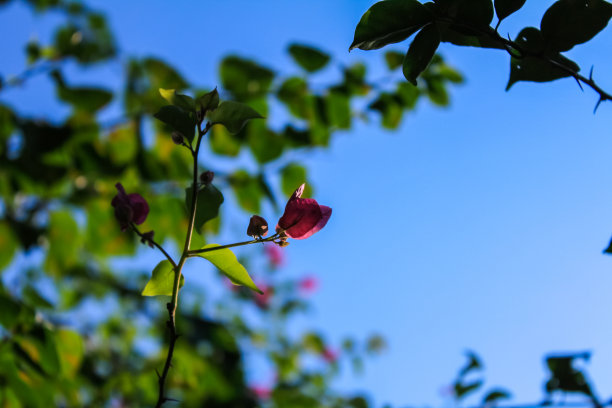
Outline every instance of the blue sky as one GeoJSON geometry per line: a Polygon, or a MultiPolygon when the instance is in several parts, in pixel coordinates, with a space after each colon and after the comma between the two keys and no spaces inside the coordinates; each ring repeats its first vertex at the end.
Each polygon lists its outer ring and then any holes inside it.
{"type": "MultiPolygon", "coordinates": [[[[452,380],[468,348],[480,353],[486,365],[487,386],[502,385],[512,390],[516,402],[540,401],[545,373],[542,358],[546,352],[593,350],[594,354],[588,369],[601,396],[609,398],[612,387],[611,307],[612,258],[601,254],[612,234],[612,160],[612,104],[603,104],[594,116],[595,94],[567,79],[545,84],[517,83],[510,92],[504,92],[509,70],[508,57],[502,52],[441,45],[440,53],[465,75],[466,85],[452,89],[452,107],[443,110],[423,103],[405,119],[399,131],[387,133],[373,123],[336,136],[329,149],[295,157],[307,162],[318,201],[335,210],[327,227],[312,238],[289,246],[287,274],[316,273],[323,286],[314,298],[315,310],[297,325],[320,328],[334,342],[349,334],[363,337],[375,331],[384,334],[390,344],[387,353],[368,362],[363,376],[343,375],[337,386],[345,390],[366,389],[377,403],[443,406],[439,389],[452,380]]],[[[188,79],[202,85],[215,85],[217,62],[229,52],[257,59],[287,73],[298,72],[284,50],[292,40],[320,46],[340,62],[366,61],[375,73],[382,73],[382,52],[347,51],[358,19],[373,2],[356,0],[294,2],[282,1],[125,2],[96,0],[91,5],[106,12],[124,55],[157,55],[178,66],[188,79]]],[[[17,3],[0,10],[1,74],[21,72],[26,64],[20,47],[32,34],[47,38],[54,18],[39,18],[17,3]]],[[[604,89],[612,90],[612,30],[607,29],[592,41],[567,53],[587,72],[593,64],[595,77],[604,89]]],[[[15,104],[23,112],[58,114],[48,83],[42,78],[31,81],[27,88],[3,92],[1,99],[15,104]]],[[[528,1],[526,7],[503,23],[500,31],[515,36],[523,25],[539,26],[539,17],[552,1],[528,1]]],[[[120,77],[121,64],[100,71],[102,78],[120,77]]],[[[323,80],[334,73],[332,69],[319,74],[323,80]]]]}

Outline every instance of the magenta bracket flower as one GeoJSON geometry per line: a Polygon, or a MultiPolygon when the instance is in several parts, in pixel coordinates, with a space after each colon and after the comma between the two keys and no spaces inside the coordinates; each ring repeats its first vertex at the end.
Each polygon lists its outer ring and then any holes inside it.
{"type": "Polygon", "coordinates": [[[142,196],[136,193],[127,194],[121,183],[117,183],[115,186],[118,191],[117,195],[112,199],[111,204],[115,210],[115,217],[119,221],[122,232],[124,231],[133,223],[140,225],[146,220],[149,210],[148,204],[142,196]]]}
{"type": "Polygon", "coordinates": [[[319,205],[315,199],[300,198],[304,190],[305,184],[302,184],[292,195],[286,205],[284,213],[278,222],[276,229],[277,233],[284,233],[288,237],[296,239],[304,239],[309,237],[323,228],[327,223],[331,215],[332,211],[330,207],[319,205]]]}

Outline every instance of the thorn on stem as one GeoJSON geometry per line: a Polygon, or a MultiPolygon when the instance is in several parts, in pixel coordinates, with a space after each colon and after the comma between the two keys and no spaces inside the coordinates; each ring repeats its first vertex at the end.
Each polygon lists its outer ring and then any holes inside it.
{"type": "Polygon", "coordinates": [[[600,97],[597,103],[596,104],[596,105],[593,112],[595,114],[599,106],[604,99],[601,97],[600,97]]]}
{"type": "Polygon", "coordinates": [[[584,90],[579,79],[577,78],[579,77],[574,77],[574,78],[576,81],[578,85],[582,92],[583,91],[584,93],[584,90]]]}
{"type": "Polygon", "coordinates": [[[590,72],[589,75],[589,80],[592,81],[593,79],[593,72],[594,66],[591,66],[590,72]]]}

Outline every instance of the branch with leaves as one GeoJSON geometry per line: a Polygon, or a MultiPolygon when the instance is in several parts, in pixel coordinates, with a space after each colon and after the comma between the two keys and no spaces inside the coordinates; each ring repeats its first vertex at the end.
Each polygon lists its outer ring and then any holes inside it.
{"type": "Polygon", "coordinates": [[[354,40],[349,49],[375,50],[404,40],[416,33],[403,60],[403,74],[411,84],[416,85],[417,79],[430,63],[441,42],[447,42],[457,45],[505,50],[511,56],[510,75],[506,90],[518,81],[546,82],[565,77],[573,77],[582,90],[582,83],[594,90],[599,95],[595,111],[602,101],[612,100],[612,95],[604,90],[593,80],[593,67],[588,77],[579,74],[580,66],[561,54],[589,40],[606,27],[612,15],[612,5],[604,0],[558,0],[547,10],[542,18],[539,29],[532,27],[523,28],[515,40],[503,38],[498,32],[501,22],[523,6],[527,0],[478,0],[436,0],[424,4],[414,0],[389,0],[374,4],[362,17],[355,30],[354,40]],[[494,16],[494,9],[498,19],[495,29],[490,25],[494,16]]]}

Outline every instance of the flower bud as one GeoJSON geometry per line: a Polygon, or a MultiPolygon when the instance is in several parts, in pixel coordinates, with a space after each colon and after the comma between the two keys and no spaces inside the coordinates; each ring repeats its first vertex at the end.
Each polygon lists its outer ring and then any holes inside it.
{"type": "Polygon", "coordinates": [[[289,245],[290,244],[285,238],[283,239],[278,240],[280,241],[275,241],[276,244],[280,247],[285,247],[289,245]]]}
{"type": "Polygon", "coordinates": [[[142,234],[141,241],[141,243],[146,244],[148,244],[149,247],[154,248],[153,238],[154,236],[154,231],[152,230],[142,234]]]}
{"type": "Polygon", "coordinates": [[[260,238],[268,234],[268,224],[266,220],[262,217],[257,215],[253,215],[250,220],[247,230],[247,235],[254,237],[258,237],[260,238]]]}
{"type": "Polygon", "coordinates": [[[211,171],[206,171],[200,174],[200,182],[205,185],[211,184],[210,183],[213,181],[215,173],[211,171]]]}
{"type": "Polygon", "coordinates": [[[182,145],[184,142],[184,137],[181,133],[177,131],[173,131],[171,135],[172,139],[173,142],[177,145],[182,145]]]}

